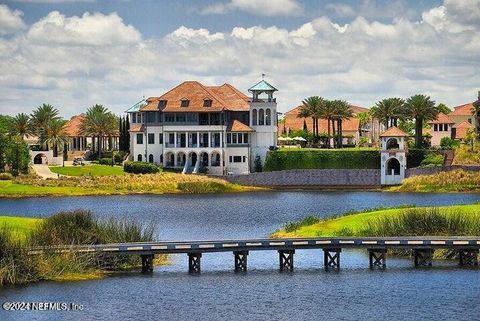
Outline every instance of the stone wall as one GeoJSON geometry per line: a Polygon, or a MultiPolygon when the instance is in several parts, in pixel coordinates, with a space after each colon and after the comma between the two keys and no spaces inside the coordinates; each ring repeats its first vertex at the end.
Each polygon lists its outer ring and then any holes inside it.
{"type": "Polygon", "coordinates": [[[405,173],[405,177],[409,177],[421,175],[429,175],[441,172],[450,171],[458,169],[462,169],[466,171],[478,171],[480,170],[480,166],[457,165],[456,165],[451,165],[449,166],[433,167],[415,168],[407,169],[405,173]]]}
{"type": "Polygon", "coordinates": [[[348,187],[376,187],[380,186],[380,169],[297,169],[295,170],[288,170],[268,172],[256,173],[245,175],[232,175],[224,176],[223,178],[233,183],[257,186],[282,187],[348,187]]]}

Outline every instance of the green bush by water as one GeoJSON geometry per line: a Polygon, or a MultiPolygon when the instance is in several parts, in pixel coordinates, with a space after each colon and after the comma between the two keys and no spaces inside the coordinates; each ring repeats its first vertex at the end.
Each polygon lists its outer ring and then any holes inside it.
{"type": "Polygon", "coordinates": [[[160,167],[154,164],[150,163],[132,161],[128,161],[124,163],[124,171],[128,173],[141,174],[145,174],[156,173],[160,172],[160,167]]]}

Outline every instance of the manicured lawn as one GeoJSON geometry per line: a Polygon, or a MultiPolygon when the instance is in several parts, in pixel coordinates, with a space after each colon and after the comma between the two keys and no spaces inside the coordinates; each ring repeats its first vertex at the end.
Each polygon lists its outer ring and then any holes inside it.
{"type": "Polygon", "coordinates": [[[111,166],[92,164],[94,165],[76,166],[68,166],[64,167],[58,166],[51,166],[49,167],[52,172],[62,175],[71,176],[103,176],[120,175],[124,175],[123,166],[111,166]]]}
{"type": "MultiPolygon", "coordinates": [[[[348,230],[353,235],[358,235],[359,232],[366,227],[369,221],[378,219],[382,217],[393,216],[398,216],[405,208],[396,208],[394,209],[390,209],[373,211],[343,216],[331,219],[327,219],[311,225],[302,226],[293,232],[287,232],[282,229],[272,234],[272,237],[282,238],[283,237],[313,237],[342,236],[342,230],[348,230]]],[[[446,207],[439,208],[453,210],[457,209],[468,215],[477,215],[480,211],[480,204],[474,204],[470,205],[461,205],[446,207]]]]}

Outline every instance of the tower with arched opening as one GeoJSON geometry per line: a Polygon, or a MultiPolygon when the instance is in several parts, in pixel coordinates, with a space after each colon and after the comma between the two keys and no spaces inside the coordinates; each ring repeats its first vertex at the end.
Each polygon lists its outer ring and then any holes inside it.
{"type": "Polygon", "coordinates": [[[381,141],[381,185],[391,185],[400,184],[405,177],[406,161],[406,140],[408,135],[397,127],[392,127],[380,135],[381,141]]]}

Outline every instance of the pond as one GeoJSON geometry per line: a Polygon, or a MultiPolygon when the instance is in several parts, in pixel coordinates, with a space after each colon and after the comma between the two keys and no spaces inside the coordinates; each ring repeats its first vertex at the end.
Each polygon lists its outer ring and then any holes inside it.
{"type": "MultiPolygon", "coordinates": [[[[69,282],[45,282],[21,287],[0,289],[0,301],[40,301],[73,302],[84,306],[84,311],[54,312],[9,312],[0,310],[0,320],[50,320],[54,318],[69,320],[88,319],[97,320],[236,320],[369,320],[374,318],[439,320],[444,319],[468,319],[480,315],[480,273],[478,269],[458,268],[454,262],[435,262],[432,269],[415,269],[409,259],[388,257],[386,271],[368,270],[368,256],[362,251],[342,251],[342,269],[338,272],[325,272],[322,267],[322,252],[317,250],[302,250],[295,253],[295,273],[279,273],[277,253],[268,251],[252,252],[249,256],[249,271],[245,274],[233,273],[233,257],[232,253],[206,254],[202,257],[202,273],[196,276],[187,274],[187,255],[173,255],[171,265],[156,268],[152,275],[130,273],[93,281],[69,282]]],[[[0,200],[0,215],[47,216],[59,211],[81,208],[90,209],[100,216],[115,216],[147,221],[155,220],[159,225],[159,237],[164,240],[187,240],[264,237],[287,222],[313,214],[325,217],[348,211],[408,204],[420,206],[435,205],[466,204],[480,201],[478,194],[427,194],[356,192],[283,192],[273,192],[208,195],[127,196],[6,199],[0,200]]]]}

